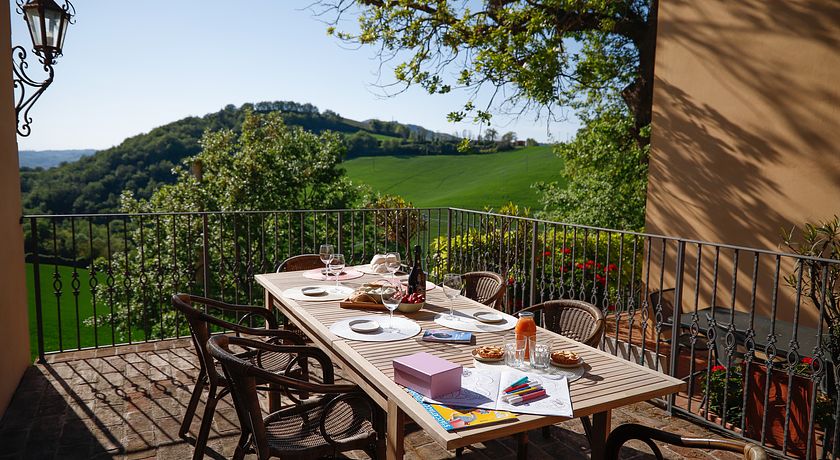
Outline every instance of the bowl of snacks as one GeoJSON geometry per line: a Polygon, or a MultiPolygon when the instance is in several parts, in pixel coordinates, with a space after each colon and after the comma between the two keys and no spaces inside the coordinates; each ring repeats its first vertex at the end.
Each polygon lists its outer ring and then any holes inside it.
{"type": "Polygon", "coordinates": [[[478,361],[485,362],[498,362],[504,360],[504,351],[502,347],[496,346],[481,346],[474,349],[472,353],[473,357],[478,361]]]}
{"type": "Polygon", "coordinates": [[[397,309],[397,310],[403,313],[413,313],[419,311],[425,304],[425,295],[417,293],[413,293],[403,298],[402,304],[401,302],[397,309]]]}
{"type": "Polygon", "coordinates": [[[559,351],[555,351],[551,353],[551,364],[563,368],[572,368],[577,367],[583,364],[583,359],[575,352],[567,350],[561,350],[559,351]]]}

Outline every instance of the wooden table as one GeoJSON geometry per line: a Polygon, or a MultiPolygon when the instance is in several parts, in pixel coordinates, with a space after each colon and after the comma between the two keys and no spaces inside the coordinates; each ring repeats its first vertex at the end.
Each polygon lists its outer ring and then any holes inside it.
{"type": "MultiPolygon", "coordinates": [[[[302,277],[300,272],[257,274],[256,281],[265,288],[267,308],[277,308],[302,330],[341,367],[346,377],[356,383],[387,412],[387,459],[401,459],[404,453],[404,424],[408,416],[443,447],[450,450],[510,435],[518,435],[521,456],[525,455],[527,444],[527,431],[561,422],[566,418],[529,415],[520,415],[516,422],[478,427],[461,431],[447,432],[400,386],[393,381],[392,359],[422,350],[467,367],[475,365],[470,352],[475,346],[486,345],[502,345],[505,332],[474,333],[477,345],[463,345],[425,342],[421,340],[422,333],[410,339],[393,342],[364,342],[348,340],[335,335],[328,329],[334,322],[373,312],[340,308],[337,302],[311,302],[291,300],[282,296],[282,292],[289,287],[322,284],[302,277]]],[[[553,339],[555,347],[575,350],[590,368],[581,379],[569,385],[575,417],[593,416],[593,440],[605,440],[610,430],[610,417],[612,409],[681,391],[685,382],[541,329],[537,337],[553,339]]],[[[435,314],[448,311],[448,301],[439,287],[427,292],[427,306],[418,313],[404,315],[419,323],[423,330],[443,327],[434,322],[435,314]]],[[[457,310],[489,308],[461,296],[454,301],[457,310]]],[[[354,287],[381,277],[372,274],[358,279],[341,283],[345,286],[354,287]]],[[[592,458],[603,458],[604,442],[592,441],[592,458]]]]}

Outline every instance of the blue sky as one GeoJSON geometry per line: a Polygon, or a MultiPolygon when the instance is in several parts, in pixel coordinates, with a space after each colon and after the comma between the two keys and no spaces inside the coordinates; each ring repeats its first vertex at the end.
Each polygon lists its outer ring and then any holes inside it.
{"type": "MultiPolygon", "coordinates": [[[[30,137],[17,139],[21,150],[106,148],[120,143],[124,139],[186,116],[207,114],[228,105],[269,100],[290,100],[313,103],[322,110],[331,109],[348,118],[362,120],[372,118],[418,124],[434,130],[450,133],[467,129],[477,134],[482,127],[469,123],[447,123],[445,114],[460,107],[469,95],[463,92],[431,96],[418,87],[394,97],[384,98],[375,86],[378,63],[371,48],[350,49],[325,33],[326,27],[306,9],[311,0],[252,0],[245,2],[226,0],[147,0],[130,2],[122,0],[76,0],[77,21],[67,32],[64,54],[55,67],[55,81],[30,112],[34,120],[30,137]]],[[[568,139],[577,127],[573,121],[547,124],[545,119],[535,120],[532,113],[515,119],[497,115],[492,125],[501,132],[516,131],[520,138],[533,137],[541,141],[568,139]]],[[[32,47],[24,22],[12,7],[12,43],[32,47]]],[[[391,72],[384,71],[384,81],[391,81],[391,72]]]]}

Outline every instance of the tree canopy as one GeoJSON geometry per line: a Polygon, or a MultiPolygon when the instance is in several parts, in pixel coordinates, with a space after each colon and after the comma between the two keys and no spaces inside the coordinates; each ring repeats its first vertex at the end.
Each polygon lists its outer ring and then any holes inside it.
{"type": "Polygon", "coordinates": [[[495,107],[522,110],[535,106],[552,114],[557,106],[590,107],[623,101],[632,117],[631,131],[640,145],[648,144],[643,128],[650,123],[651,115],[657,0],[485,0],[478,2],[456,1],[320,0],[316,13],[330,21],[329,31],[347,42],[377,46],[381,60],[397,61],[394,74],[396,86],[420,85],[430,93],[446,93],[457,87],[473,90],[463,109],[451,112],[450,119],[461,120],[471,115],[478,121],[488,121],[495,107]],[[358,14],[358,29],[350,31],[335,29],[344,14],[358,14]],[[477,101],[478,89],[488,85],[496,89],[488,101],[477,101]]]}

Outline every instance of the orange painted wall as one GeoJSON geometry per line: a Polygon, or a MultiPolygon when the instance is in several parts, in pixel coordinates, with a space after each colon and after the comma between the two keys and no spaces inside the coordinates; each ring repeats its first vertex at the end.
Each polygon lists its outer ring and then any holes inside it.
{"type": "Polygon", "coordinates": [[[22,228],[20,224],[21,209],[18,154],[13,94],[11,52],[10,7],[0,8],[0,50],[6,51],[0,65],[0,198],[0,264],[0,324],[2,328],[2,345],[0,349],[0,417],[3,414],[29,362],[29,336],[22,228]]]}
{"type": "MultiPolygon", "coordinates": [[[[768,249],[780,249],[780,229],[840,214],[840,3],[835,0],[660,0],[653,122],[646,224],[647,232],[768,249]]],[[[789,288],[781,288],[780,317],[791,317],[794,303],[789,288]]],[[[738,289],[748,293],[752,260],[740,265],[738,289]]],[[[770,290],[759,286],[757,310],[769,311],[770,290]]],[[[769,258],[760,264],[760,285],[767,285],[773,266],[769,258]]],[[[710,281],[707,272],[701,282],[701,309],[708,298],[710,281]]],[[[732,263],[722,266],[721,280],[731,279],[732,263]]],[[[815,321],[814,310],[804,309],[805,320],[815,321]]],[[[745,308],[748,300],[739,293],[738,308],[745,308]]]]}

